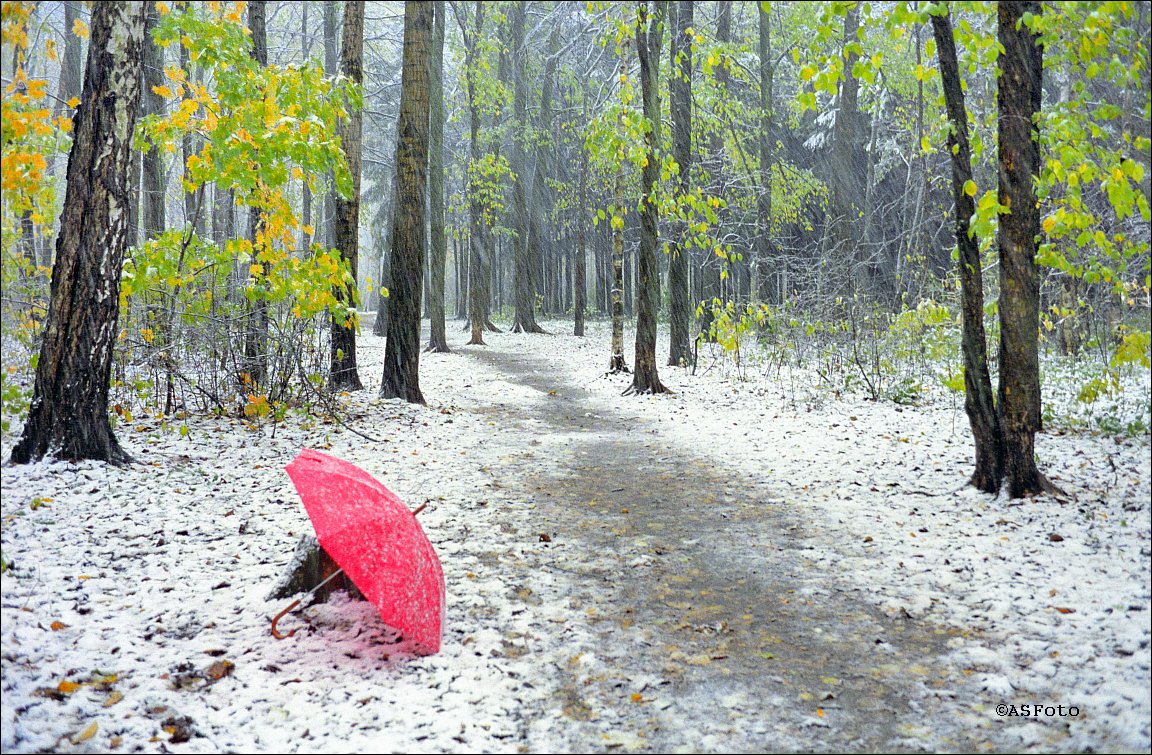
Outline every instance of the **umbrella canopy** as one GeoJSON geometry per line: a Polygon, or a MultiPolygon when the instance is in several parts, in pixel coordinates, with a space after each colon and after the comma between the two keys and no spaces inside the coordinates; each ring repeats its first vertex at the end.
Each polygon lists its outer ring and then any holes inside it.
{"type": "Polygon", "coordinates": [[[401,632],[417,654],[433,654],[439,651],[445,602],[445,584],[441,564],[431,544],[413,514],[391,491],[365,471],[351,463],[305,448],[286,468],[313,523],[319,543],[376,608],[385,623],[401,632]]]}

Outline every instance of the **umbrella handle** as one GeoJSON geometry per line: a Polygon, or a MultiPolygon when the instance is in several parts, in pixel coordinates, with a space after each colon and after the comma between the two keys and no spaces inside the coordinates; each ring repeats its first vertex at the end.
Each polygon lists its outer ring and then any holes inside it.
{"type": "Polygon", "coordinates": [[[294,629],[285,634],[280,633],[277,629],[277,622],[301,603],[300,599],[297,599],[274,617],[271,623],[271,633],[276,639],[281,640],[292,637],[298,630],[294,629]]]}

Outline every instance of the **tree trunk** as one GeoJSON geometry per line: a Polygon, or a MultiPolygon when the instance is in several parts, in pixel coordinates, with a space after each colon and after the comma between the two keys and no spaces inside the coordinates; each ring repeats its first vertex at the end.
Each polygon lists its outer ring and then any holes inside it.
{"type": "MultiPolygon", "coordinates": [[[[469,188],[465,193],[469,196],[468,291],[468,315],[471,331],[469,345],[484,345],[483,332],[486,319],[488,284],[482,279],[488,272],[482,261],[485,254],[484,243],[484,211],[478,193],[469,188]]],[[[472,166],[479,166],[481,159],[479,130],[481,117],[474,72],[477,65],[476,57],[484,23],[485,7],[482,0],[475,1],[474,29],[464,37],[465,55],[465,75],[470,121],[470,162],[472,166]]]]}
{"type": "Polygon", "coordinates": [[[976,463],[970,483],[982,491],[993,493],[998,491],[1002,477],[1002,447],[999,421],[994,403],[987,357],[987,342],[984,325],[984,300],[979,241],[970,231],[970,219],[975,212],[974,197],[965,191],[965,186],[973,180],[968,123],[950,16],[932,16],[933,31],[936,39],[943,90],[952,131],[948,141],[951,155],[953,193],[955,204],[955,233],[959,255],[958,271],[961,283],[963,333],[962,338],[965,390],[965,407],[975,442],[976,463]]]}
{"type": "Polygon", "coordinates": [[[573,284],[574,336],[581,336],[585,335],[586,283],[587,227],[587,189],[588,155],[587,150],[580,149],[581,159],[577,208],[577,248],[573,274],[573,284]]]}
{"type": "Polygon", "coordinates": [[[851,71],[859,55],[850,43],[858,41],[859,17],[859,5],[854,5],[845,13],[844,30],[843,76],[839,92],[839,105],[833,130],[832,159],[829,169],[831,196],[830,210],[833,214],[831,239],[836,257],[829,261],[835,289],[847,292],[855,286],[859,249],[858,216],[857,204],[865,194],[864,178],[867,168],[862,142],[859,103],[859,83],[851,71]]]}
{"type": "MultiPolygon", "coordinates": [[[[324,68],[326,76],[335,77],[339,71],[339,39],[338,32],[340,21],[340,15],[337,0],[326,0],[324,7],[323,28],[324,54],[324,68]]],[[[321,227],[323,234],[322,243],[326,248],[335,247],[335,192],[330,190],[324,195],[323,208],[323,215],[321,227]]],[[[330,177],[334,184],[334,178],[330,173],[330,177]]]]}
{"type": "MultiPolygon", "coordinates": [[[[312,225],[312,195],[307,176],[303,176],[301,182],[302,203],[301,216],[301,236],[300,249],[302,254],[309,255],[311,250],[312,236],[306,229],[312,225]]],[[[302,65],[307,65],[309,61],[312,37],[308,19],[308,3],[303,3],[301,10],[301,41],[302,65]]]]}
{"type": "MultiPolygon", "coordinates": [[[[672,123],[672,143],[673,157],[679,168],[676,191],[681,197],[690,191],[691,153],[692,85],[692,43],[686,31],[693,27],[694,0],[680,0],[675,5],[675,15],[671,37],[669,75],[669,92],[672,123]]],[[[689,250],[683,241],[686,230],[683,223],[677,223],[677,231],[680,239],[671,247],[669,265],[670,339],[669,366],[684,366],[693,359],[690,344],[691,309],[689,283],[689,250]]]]}
{"type": "Polygon", "coordinates": [[[614,205],[612,221],[612,242],[613,246],[612,261],[611,315],[612,321],[611,354],[609,368],[609,373],[630,372],[624,357],[623,335],[624,321],[624,244],[623,246],[625,189],[623,166],[616,173],[614,192],[614,205]]]}
{"type": "Polygon", "coordinates": [[[1035,466],[1034,437],[1040,427],[1039,342],[1039,274],[1036,262],[1036,238],[1040,232],[1040,214],[1033,183],[1041,163],[1036,118],[1041,108],[1042,84],[1042,51],[1039,37],[1022,23],[1023,14],[1041,14],[1041,3],[1031,2],[998,2],[998,40],[1002,46],[998,95],[999,203],[1010,211],[1000,217],[999,232],[1000,270],[1000,360],[999,413],[1004,442],[1004,469],[1010,497],[1016,498],[1055,489],[1035,466]]]}
{"type": "MultiPolygon", "coordinates": [[[[242,387],[253,392],[266,382],[268,341],[268,305],[261,291],[253,302],[247,316],[243,362],[245,374],[241,376],[242,387]]],[[[262,66],[268,66],[266,27],[266,0],[253,0],[248,5],[249,19],[248,25],[251,30],[253,42],[252,57],[262,66]]],[[[261,254],[263,248],[260,239],[263,227],[263,215],[257,206],[249,209],[249,238],[252,244],[254,260],[263,261],[261,254]]],[[[267,270],[259,277],[266,278],[267,270]]]]}
{"type": "Polygon", "coordinates": [[[650,19],[647,0],[639,2],[635,35],[639,62],[644,115],[647,126],[645,133],[647,155],[641,174],[640,238],[637,282],[638,296],[634,376],[629,392],[639,394],[653,394],[670,392],[659,379],[656,357],[657,317],[660,295],[660,277],[658,251],[658,227],[659,213],[655,193],[661,170],[660,147],[661,120],[659,94],[659,73],[660,51],[663,39],[666,4],[658,1],[650,19]]]}
{"type": "Polygon", "coordinates": [[[128,215],[127,175],[139,99],[144,40],[144,5],[130,2],[104,2],[94,5],[90,28],[90,47],[81,102],[76,116],[67,172],[68,179],[52,277],[49,310],[36,369],[33,400],[21,439],[12,452],[13,463],[28,463],[49,453],[68,460],[96,459],[118,464],[132,461],[116,440],[107,415],[112,355],[118,329],[120,277],[126,246],[128,215]]]}
{"type": "Polygon", "coordinates": [[[429,291],[430,338],[426,351],[445,353],[450,351],[447,343],[445,321],[445,283],[447,251],[444,214],[444,172],[443,149],[444,122],[443,69],[446,6],[443,0],[436,0],[434,12],[435,16],[432,41],[432,62],[430,70],[429,197],[431,255],[431,271],[429,291]]]}
{"type": "MultiPolygon", "coordinates": [[[[166,191],[166,178],[160,148],[153,146],[142,157],[142,212],[143,238],[148,240],[164,232],[166,220],[165,195],[166,191]]],[[[164,50],[151,38],[150,31],[159,23],[160,17],[153,4],[146,4],[146,35],[144,47],[144,84],[142,88],[142,98],[143,116],[164,113],[164,99],[154,92],[153,88],[164,84],[164,50]]]]}
{"type": "MultiPolygon", "coordinates": [[[[352,280],[345,284],[334,288],[333,294],[338,303],[345,303],[349,310],[355,309],[358,296],[359,224],[361,169],[362,112],[355,110],[339,123],[338,133],[346,155],[352,180],[352,196],[334,198],[335,212],[334,224],[336,247],[348,265],[352,280]]],[[[339,311],[330,313],[331,333],[331,352],[329,388],[334,391],[355,391],[364,388],[358,374],[356,354],[356,318],[339,311]]],[[[363,83],[364,0],[348,0],[345,4],[341,65],[343,75],[357,84],[363,83]]]]}
{"type": "Polygon", "coordinates": [[[761,127],[758,140],[760,164],[760,185],[757,197],[757,215],[758,223],[756,268],[757,272],[757,294],[760,300],[776,303],[782,302],[781,292],[768,292],[769,271],[773,265],[771,240],[772,186],[771,175],[774,140],[772,135],[773,123],[773,69],[771,59],[770,28],[770,6],[762,2],[758,9],[758,48],[759,58],[761,127]]]}
{"type": "Polygon", "coordinates": [[[405,8],[403,62],[397,155],[397,199],[388,330],[381,393],[382,398],[401,398],[411,403],[425,403],[419,385],[420,325],[420,298],[425,249],[425,208],[429,128],[429,72],[434,7],[429,3],[406,3],[405,8]]]}
{"type": "Polygon", "coordinates": [[[514,177],[512,185],[512,210],[515,224],[513,289],[515,312],[512,332],[543,333],[535,318],[536,292],[534,269],[541,265],[539,239],[532,244],[529,237],[536,224],[531,220],[527,200],[528,167],[525,146],[527,127],[526,89],[525,74],[527,49],[524,43],[525,0],[514,0],[509,10],[510,42],[513,59],[513,123],[510,155],[514,177]]]}

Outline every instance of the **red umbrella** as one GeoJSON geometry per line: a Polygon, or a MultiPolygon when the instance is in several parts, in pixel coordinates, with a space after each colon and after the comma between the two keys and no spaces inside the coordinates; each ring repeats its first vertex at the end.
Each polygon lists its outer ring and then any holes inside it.
{"type": "Polygon", "coordinates": [[[445,584],[441,564],[431,544],[411,511],[386,487],[366,472],[351,463],[305,448],[286,468],[313,523],[319,543],[376,608],[385,623],[401,632],[414,651],[421,654],[433,654],[439,652],[445,603],[445,584]]]}

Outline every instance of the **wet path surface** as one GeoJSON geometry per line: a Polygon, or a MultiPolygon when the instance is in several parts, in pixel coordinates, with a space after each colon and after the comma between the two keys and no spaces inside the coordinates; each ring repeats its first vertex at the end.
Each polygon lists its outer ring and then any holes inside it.
{"type": "Polygon", "coordinates": [[[501,471],[512,498],[533,503],[530,525],[551,542],[555,560],[541,565],[544,572],[562,573],[576,594],[552,594],[544,587],[534,599],[563,602],[583,615],[589,629],[560,673],[563,711],[573,750],[618,747],[659,751],[693,750],[754,751],[793,749],[826,751],[963,750],[976,746],[945,711],[953,681],[933,659],[946,650],[949,634],[926,623],[889,618],[851,593],[835,575],[804,554],[821,527],[789,504],[793,491],[744,477],[672,449],[661,440],[658,423],[608,414],[582,387],[558,382],[547,364],[492,350],[473,349],[469,355],[541,394],[529,417],[515,404],[490,409],[502,431],[498,443],[518,448],[501,471]],[[556,444],[545,455],[532,449],[556,444]]]}

